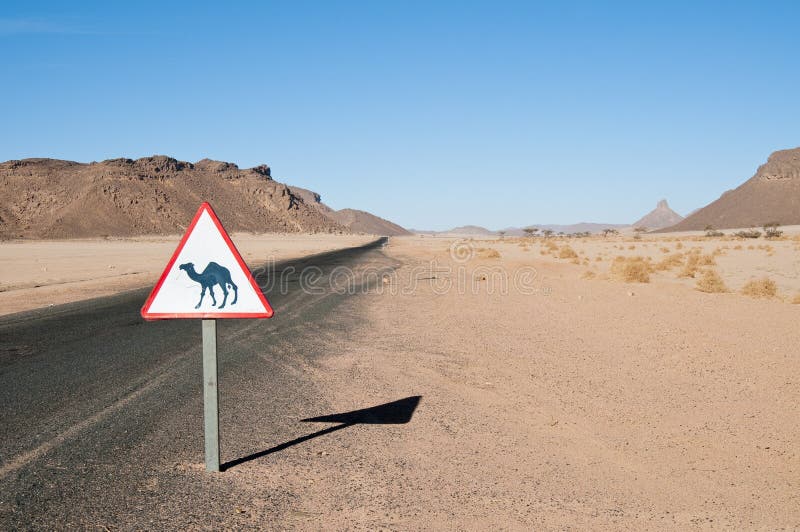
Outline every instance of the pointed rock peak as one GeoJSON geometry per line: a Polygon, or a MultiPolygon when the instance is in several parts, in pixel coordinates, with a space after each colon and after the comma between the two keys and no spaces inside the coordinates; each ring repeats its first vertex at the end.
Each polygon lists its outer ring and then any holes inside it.
{"type": "Polygon", "coordinates": [[[657,204],[657,208],[662,209],[668,209],[669,207],[668,203],[666,199],[661,199],[657,204]]]}

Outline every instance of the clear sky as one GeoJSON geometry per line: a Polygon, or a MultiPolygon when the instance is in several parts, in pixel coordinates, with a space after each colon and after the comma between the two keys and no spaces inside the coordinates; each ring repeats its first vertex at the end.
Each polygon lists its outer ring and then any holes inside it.
{"type": "Polygon", "coordinates": [[[235,2],[233,6],[195,2],[25,2],[0,5],[0,160],[47,156],[82,161],[164,154],[192,162],[205,157],[235,162],[243,167],[269,163],[277,180],[319,191],[330,206],[365,209],[409,227],[431,230],[476,223],[493,229],[537,223],[632,222],[665,197],[682,214],[706,204],[750,177],[772,151],[800,145],[800,2],[494,2],[235,2]]]}

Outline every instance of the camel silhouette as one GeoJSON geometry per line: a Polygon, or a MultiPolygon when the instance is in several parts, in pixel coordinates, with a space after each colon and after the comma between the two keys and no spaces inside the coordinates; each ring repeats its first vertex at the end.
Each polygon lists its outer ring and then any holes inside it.
{"type": "Polygon", "coordinates": [[[219,285],[223,293],[224,297],[219,309],[224,308],[228,297],[228,290],[226,285],[230,285],[234,292],[234,299],[230,304],[235,305],[238,298],[238,289],[231,279],[230,271],[226,268],[214,262],[209,262],[205,269],[202,273],[198,274],[195,270],[193,263],[189,262],[179,266],[179,269],[184,270],[191,279],[201,285],[201,291],[200,300],[195,307],[197,310],[201,305],[207,288],[212,300],[212,306],[216,306],[216,301],[213,289],[214,285],[219,285]]]}

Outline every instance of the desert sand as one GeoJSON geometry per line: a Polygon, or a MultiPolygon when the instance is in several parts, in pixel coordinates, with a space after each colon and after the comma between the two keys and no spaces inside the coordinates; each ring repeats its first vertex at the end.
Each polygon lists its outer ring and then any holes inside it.
{"type": "MultiPolygon", "coordinates": [[[[169,237],[142,237],[110,239],[0,241],[0,315],[112,294],[124,290],[153,285],[163,270],[180,240],[180,234],[169,237]]],[[[358,245],[374,240],[375,236],[353,235],[306,234],[281,235],[277,234],[257,235],[243,233],[232,235],[232,239],[251,269],[255,268],[271,260],[278,261],[358,245]]]]}
{"type": "MultiPolygon", "coordinates": [[[[800,289],[797,240],[792,237],[774,241],[665,236],[557,240],[496,239],[479,241],[411,236],[392,238],[384,251],[401,265],[378,288],[339,307],[335,314],[357,317],[364,325],[346,336],[319,328],[330,356],[296,370],[308,373],[334,411],[347,411],[419,394],[421,402],[409,424],[374,427],[361,424],[241,465],[224,473],[225,481],[244,488],[284,486],[296,500],[293,510],[277,516],[269,505],[236,508],[237,521],[286,529],[467,529],[471,530],[728,528],[739,529],[800,528],[799,382],[800,308],[790,297],[800,289]],[[616,256],[652,256],[651,264],[674,253],[688,254],[694,246],[710,257],[730,293],[706,293],[696,290],[697,278],[678,277],[679,267],[649,273],[648,283],[629,283],[614,277],[611,264],[616,256]],[[779,285],[776,297],[757,299],[737,293],[746,280],[767,275],[779,285]],[[558,258],[565,245],[574,250],[576,258],[558,258]],[[308,459],[288,460],[298,454],[308,459]]],[[[32,307],[37,290],[54,301],[85,296],[84,287],[91,286],[93,295],[141,284],[157,275],[176,242],[138,239],[134,241],[31,242],[2,244],[3,310],[13,301],[32,307]],[[45,278],[48,286],[31,288],[45,278]]],[[[363,242],[363,237],[235,237],[250,263],[274,256],[282,258],[363,242]]]]}
{"type": "MultiPolygon", "coordinates": [[[[795,408],[800,399],[799,308],[778,298],[758,300],[737,294],[708,294],[667,278],[636,284],[582,277],[585,267],[538,254],[513,242],[493,242],[501,256],[487,259],[489,252],[461,253],[463,242],[442,238],[394,237],[385,251],[403,263],[389,283],[346,309],[368,321],[358,334],[346,338],[329,337],[331,356],[308,369],[338,412],[421,394],[423,398],[410,424],[382,428],[354,427],[285,451],[309,455],[292,468],[280,456],[249,462],[227,473],[232,481],[248,486],[280,483],[296,495],[297,507],[280,521],[283,528],[531,530],[536,529],[681,529],[692,528],[775,529],[800,527],[800,458],[797,453],[800,424],[795,408]],[[503,271],[524,280],[502,291],[503,271]]],[[[750,256],[739,264],[761,264],[766,252],[746,249],[724,255],[730,260],[750,256]]],[[[255,524],[271,516],[266,509],[243,508],[255,524]]],[[[587,242],[593,253],[618,243],[587,242]]],[[[782,251],[770,258],[780,264],[782,251]]]]}

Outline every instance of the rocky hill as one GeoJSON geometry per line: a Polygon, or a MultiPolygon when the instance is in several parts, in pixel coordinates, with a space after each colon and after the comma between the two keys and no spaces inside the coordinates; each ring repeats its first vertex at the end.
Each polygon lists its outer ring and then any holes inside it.
{"type": "Polygon", "coordinates": [[[362,233],[386,236],[395,236],[412,234],[407,230],[396,224],[365,211],[349,209],[334,210],[322,202],[319,194],[309,190],[294,186],[289,189],[296,195],[302,198],[304,202],[316,208],[320,213],[354,233],[362,233]]]}
{"type": "Polygon", "coordinates": [[[659,229],[677,224],[684,219],[681,215],[674,211],[670,208],[665,198],[657,203],[656,208],[634,223],[632,227],[646,228],[650,230],[659,229]]]}
{"type": "Polygon", "coordinates": [[[69,161],[49,159],[12,160],[0,164],[0,183],[3,193],[0,203],[0,238],[67,238],[105,236],[126,236],[181,233],[203,201],[210,202],[229,231],[268,232],[349,232],[347,228],[328,217],[296,195],[285,185],[272,179],[267,165],[242,170],[235,164],[205,159],[192,164],[165,156],[154,156],[134,160],[121,158],[86,164],[69,161]]]}
{"type": "Polygon", "coordinates": [[[772,222],[788,225],[800,224],[800,148],[777,151],[770,155],[766,163],[759,167],[754,176],[735,189],[726,192],[717,200],[704,207],[677,224],[664,229],[666,231],[702,230],[709,226],[719,229],[742,228],[757,226],[772,222]]]}

